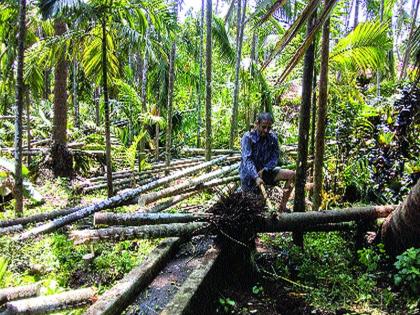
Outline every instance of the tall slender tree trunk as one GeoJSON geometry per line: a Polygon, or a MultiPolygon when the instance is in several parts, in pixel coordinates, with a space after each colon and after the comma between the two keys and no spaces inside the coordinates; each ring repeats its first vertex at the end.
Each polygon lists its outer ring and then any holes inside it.
{"type": "Polygon", "coordinates": [[[360,0],[355,0],[355,9],[354,18],[353,29],[355,29],[359,23],[359,14],[360,0]]]}
{"type": "Polygon", "coordinates": [[[15,151],[15,189],[14,193],[16,202],[15,205],[15,213],[17,217],[22,216],[23,212],[23,190],[22,167],[22,127],[23,105],[24,83],[23,78],[24,56],[24,46],[26,34],[26,0],[20,0],[19,5],[19,24],[17,60],[17,69],[16,92],[16,108],[15,131],[15,137],[14,141],[15,151]]]}
{"type": "Polygon", "coordinates": [[[200,37],[199,60],[199,79],[197,91],[198,100],[197,105],[197,148],[201,147],[201,127],[202,123],[201,116],[201,111],[202,89],[203,66],[204,31],[204,17],[205,7],[204,0],[201,0],[201,8],[200,31],[200,37]]]}
{"type": "Polygon", "coordinates": [[[47,69],[43,71],[43,86],[42,97],[44,100],[48,100],[50,93],[51,93],[50,80],[51,69],[47,69]]]}
{"type": "MultiPolygon", "coordinates": [[[[73,160],[70,152],[67,147],[67,100],[68,96],[67,91],[68,65],[65,48],[64,47],[62,52],[58,59],[55,69],[54,88],[54,107],[53,130],[52,149],[51,147],[52,165],[53,171],[55,176],[59,176],[68,177],[72,175],[73,160]]],[[[57,19],[54,22],[55,35],[60,36],[66,32],[67,26],[63,21],[57,19]]]]}
{"type": "MultiPolygon", "coordinates": [[[[380,69],[378,69],[376,75],[377,83],[376,81],[377,89],[377,97],[379,98],[381,95],[380,83],[381,81],[381,73],[380,69]]],[[[383,22],[384,6],[384,0],[382,0],[380,1],[379,18],[381,23],[383,22]]]]}
{"type": "MultiPolygon", "coordinates": [[[[302,94],[302,101],[300,110],[299,125],[298,159],[295,184],[295,189],[294,212],[305,212],[305,189],[307,164],[309,135],[310,115],[311,106],[312,86],[314,61],[315,45],[313,41],[305,53],[303,73],[302,94]]],[[[299,232],[293,233],[294,244],[303,247],[303,233],[299,232]]],[[[308,21],[307,30],[307,36],[309,36],[316,18],[316,13],[313,13],[308,21]]]]}
{"type": "Polygon", "coordinates": [[[344,26],[345,24],[345,33],[346,35],[349,31],[349,27],[351,14],[353,7],[353,0],[349,0],[348,5],[346,8],[346,12],[345,21],[344,26]]]}
{"type": "Polygon", "coordinates": [[[72,87],[74,115],[74,125],[76,128],[80,128],[79,119],[79,108],[77,90],[77,78],[78,68],[78,64],[76,60],[74,60],[73,63],[73,74],[72,87]]]}
{"type": "MultiPolygon", "coordinates": [[[[170,152],[172,144],[172,126],[173,104],[174,83],[175,77],[175,69],[176,47],[176,43],[174,38],[170,54],[169,74],[168,87],[167,111],[167,117],[166,140],[166,149],[165,147],[166,155],[166,166],[170,165],[171,156],[171,152],[170,152]]],[[[174,9],[176,18],[178,13],[178,5],[177,1],[174,1],[174,9]]],[[[168,174],[167,171],[164,173],[168,174]]]]}
{"type": "Polygon", "coordinates": [[[97,127],[99,127],[100,123],[100,88],[95,86],[93,96],[94,97],[95,111],[95,122],[97,127]]]}
{"type": "MultiPolygon", "coordinates": [[[[316,88],[317,80],[317,69],[315,64],[314,66],[313,80],[312,89],[312,93],[311,112],[311,116],[310,137],[309,154],[310,158],[314,158],[315,146],[315,134],[316,122],[315,124],[316,118],[316,113],[317,111],[316,106],[317,92],[316,88]]],[[[314,59],[316,59],[316,56],[314,56],[314,59]]],[[[315,53],[316,55],[316,50],[315,53]]]]}
{"type": "Polygon", "coordinates": [[[205,154],[205,158],[208,162],[211,158],[212,136],[211,113],[212,103],[211,105],[212,97],[212,60],[212,30],[211,26],[212,20],[212,0],[206,0],[206,24],[207,22],[206,31],[206,139],[205,154]]]}
{"type": "Polygon", "coordinates": [[[108,93],[107,76],[107,60],[106,55],[107,55],[106,32],[106,18],[104,15],[102,18],[102,79],[104,100],[105,122],[105,130],[106,152],[106,168],[107,178],[108,196],[109,198],[113,196],[112,171],[111,147],[110,130],[110,113],[108,93]]]}
{"type": "MultiPolygon", "coordinates": [[[[143,63],[141,75],[141,81],[140,87],[141,94],[142,110],[143,114],[147,114],[147,83],[148,61],[148,49],[147,49],[150,33],[150,26],[146,29],[145,40],[145,50],[142,59],[143,59],[143,63]]],[[[139,152],[139,160],[138,168],[140,172],[143,158],[144,160],[145,151],[144,153],[145,147],[145,140],[144,138],[140,141],[139,152]]],[[[149,26],[150,24],[150,20],[149,15],[147,18],[149,26]]],[[[144,124],[141,124],[144,130],[144,124]]]]}
{"type": "Polygon", "coordinates": [[[231,149],[233,149],[234,143],[236,137],[238,121],[238,107],[240,86],[239,82],[240,70],[241,56],[243,37],[244,22],[246,7],[246,0],[244,0],[243,7],[242,6],[242,0],[238,0],[237,19],[237,41],[236,39],[237,47],[236,59],[235,74],[235,80],[233,100],[232,110],[231,125],[229,147],[231,149]]]}
{"type": "MultiPolygon", "coordinates": [[[[31,130],[30,111],[30,94],[29,89],[26,85],[25,87],[25,91],[26,105],[26,112],[27,132],[27,147],[28,153],[31,149],[31,130]]],[[[27,165],[29,166],[31,163],[31,156],[29,153],[27,156],[27,165]]]]}
{"type": "MultiPolygon", "coordinates": [[[[325,141],[325,133],[328,97],[328,74],[329,52],[330,21],[329,17],[323,26],[321,53],[320,78],[319,89],[319,96],[316,131],[316,139],[314,163],[314,181],[313,204],[313,210],[317,211],[321,204],[322,199],[321,197],[323,173],[323,165],[325,141]]],[[[326,6],[329,0],[325,0],[325,4],[326,6]]]]}
{"type": "Polygon", "coordinates": [[[410,26],[410,30],[408,38],[405,52],[402,67],[400,74],[400,80],[404,79],[406,75],[407,66],[408,66],[411,48],[411,46],[413,38],[413,34],[416,27],[416,21],[418,13],[419,8],[420,0],[417,0],[417,2],[415,8],[412,13],[412,21],[410,26]]]}

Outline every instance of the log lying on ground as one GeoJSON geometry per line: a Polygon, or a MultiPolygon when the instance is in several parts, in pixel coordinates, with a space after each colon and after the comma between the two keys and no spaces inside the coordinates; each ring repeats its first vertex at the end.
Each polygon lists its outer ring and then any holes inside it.
{"type": "Polygon", "coordinates": [[[173,214],[165,213],[125,213],[125,214],[105,212],[101,212],[99,213],[95,213],[94,218],[94,225],[119,225],[128,226],[151,225],[159,224],[180,223],[184,223],[198,221],[202,221],[210,218],[210,214],[201,213],[197,214],[183,213],[177,213],[173,214]]]}
{"type": "MultiPolygon", "coordinates": [[[[186,147],[181,149],[181,153],[189,154],[194,155],[204,155],[205,153],[205,149],[199,148],[190,148],[186,147]]],[[[240,152],[239,150],[221,149],[212,149],[212,151],[211,151],[213,155],[221,154],[225,155],[226,154],[240,154],[240,152]]]]}
{"type": "Polygon", "coordinates": [[[85,315],[107,315],[120,314],[153,279],[160,271],[167,262],[176,252],[181,242],[180,238],[171,238],[163,241],[151,252],[143,263],[133,269],[121,280],[109,290],[99,297],[98,301],[93,304],[86,312],[85,315]]]}
{"type": "MultiPolygon", "coordinates": [[[[170,198],[170,199],[155,205],[151,208],[144,211],[152,213],[156,212],[159,212],[169,208],[182,201],[187,199],[196,194],[200,192],[199,190],[197,190],[190,192],[186,193],[170,198]]],[[[143,212],[143,209],[138,210],[143,212]]]]}
{"type": "Polygon", "coordinates": [[[190,188],[192,188],[198,185],[202,185],[205,182],[235,170],[239,168],[239,162],[229,166],[226,166],[220,169],[203,175],[186,181],[178,185],[173,186],[159,191],[150,193],[144,195],[139,198],[139,204],[143,206],[160,199],[167,197],[184,190],[190,188]]]}
{"type": "Polygon", "coordinates": [[[83,207],[79,206],[80,207],[67,208],[53,211],[44,213],[37,214],[29,216],[13,219],[0,221],[0,227],[6,227],[20,225],[26,225],[32,223],[36,223],[41,222],[52,219],[72,213],[81,209],[83,209],[83,207]]]}
{"type": "Polygon", "coordinates": [[[386,206],[377,206],[354,208],[350,208],[338,210],[300,212],[292,213],[282,213],[278,214],[277,218],[261,218],[257,224],[259,232],[275,232],[297,230],[307,228],[321,224],[335,223],[362,220],[374,219],[387,217],[396,207],[395,205],[388,205],[386,206]]]}
{"type": "Polygon", "coordinates": [[[193,187],[187,190],[185,194],[179,195],[161,203],[160,203],[149,209],[146,209],[145,212],[159,212],[164,210],[182,201],[187,199],[195,194],[207,189],[234,182],[239,180],[239,175],[230,176],[222,179],[215,179],[201,185],[193,187]]]}
{"type": "Polygon", "coordinates": [[[81,219],[96,212],[103,210],[117,207],[126,203],[135,198],[144,192],[165,184],[177,179],[221,162],[225,160],[227,156],[223,156],[212,160],[170,175],[148,184],[135,189],[130,190],[107,199],[82,208],[82,209],[55,220],[49,223],[45,224],[23,233],[14,239],[19,241],[27,239],[39,234],[53,231],[63,226],[81,219]]]}
{"type": "Polygon", "coordinates": [[[7,227],[1,228],[0,229],[0,236],[3,235],[9,234],[21,231],[23,230],[23,225],[19,224],[15,225],[12,225],[7,227]]]}
{"type": "Polygon", "coordinates": [[[392,214],[390,214],[383,224],[381,234],[386,250],[392,255],[397,255],[411,247],[420,248],[420,179],[412,189],[407,197],[392,214]]]}
{"type": "Polygon", "coordinates": [[[19,299],[26,298],[38,295],[40,291],[41,287],[41,282],[37,282],[31,284],[22,286],[6,288],[0,289],[0,306],[5,303],[8,302],[19,299]]]}
{"type": "MultiPolygon", "coordinates": [[[[280,213],[277,218],[256,217],[255,230],[262,233],[266,232],[301,231],[311,231],[312,227],[316,231],[326,230],[321,225],[332,223],[348,222],[349,221],[383,218],[393,211],[396,206],[371,206],[373,207],[351,208],[338,210],[320,211],[315,211],[300,213],[280,213]]],[[[94,240],[103,239],[123,240],[139,238],[171,237],[201,234],[209,233],[212,227],[209,223],[203,222],[192,222],[190,223],[178,223],[155,225],[149,225],[138,227],[113,227],[94,230],[78,230],[71,232],[70,236],[74,241],[76,245],[94,240]]]]}
{"type": "Polygon", "coordinates": [[[74,244],[81,244],[96,240],[126,240],[138,238],[141,239],[148,238],[146,239],[172,237],[178,237],[191,236],[197,234],[204,234],[206,229],[209,227],[209,224],[204,222],[193,222],[189,223],[177,223],[169,224],[149,225],[138,227],[114,227],[91,230],[75,230],[70,233],[70,239],[74,241],[74,244]]]}
{"type": "Polygon", "coordinates": [[[92,288],[85,288],[47,296],[43,296],[21,300],[6,303],[6,311],[2,314],[43,314],[58,310],[80,307],[84,305],[92,303],[95,298],[96,291],[92,288]]]}
{"type": "Polygon", "coordinates": [[[209,281],[210,273],[212,269],[215,265],[217,259],[220,253],[220,249],[216,248],[211,248],[206,252],[204,256],[201,260],[202,261],[199,266],[197,266],[187,279],[182,285],[174,297],[171,301],[160,314],[165,315],[192,314],[193,309],[192,311],[191,307],[193,303],[193,299],[198,297],[196,296],[201,288],[205,283],[209,281]]]}
{"type": "MultiPolygon", "coordinates": [[[[139,179],[128,178],[120,180],[113,180],[113,186],[120,189],[125,188],[131,184],[132,182],[136,185],[145,185],[154,181],[158,179],[155,177],[144,176],[143,178],[139,179]]],[[[96,185],[86,186],[82,188],[82,193],[88,193],[97,190],[102,189],[107,187],[107,183],[101,183],[96,185]]]]}

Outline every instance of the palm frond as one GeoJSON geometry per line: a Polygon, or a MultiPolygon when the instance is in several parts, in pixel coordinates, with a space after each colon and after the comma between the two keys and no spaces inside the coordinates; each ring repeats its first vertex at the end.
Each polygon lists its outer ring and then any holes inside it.
{"type": "Polygon", "coordinates": [[[212,35],[215,42],[219,48],[219,50],[223,58],[225,58],[229,63],[234,64],[235,60],[235,51],[232,46],[229,40],[225,27],[225,25],[222,19],[218,17],[213,15],[212,31],[212,35]]]}
{"type": "Polygon", "coordinates": [[[389,28],[388,23],[372,22],[364,22],[366,23],[361,23],[350,33],[344,38],[339,41],[330,54],[330,61],[333,67],[335,66],[343,69],[350,68],[361,70],[374,69],[379,69],[383,68],[386,58],[387,51],[391,48],[391,40],[388,35],[389,28]]]}
{"type": "Polygon", "coordinates": [[[311,44],[315,38],[318,31],[329,17],[331,12],[338,0],[330,0],[321,13],[320,17],[316,22],[311,31],[306,38],[287,65],[285,69],[279,78],[276,84],[281,84],[286,78],[294,68],[303,56],[308,48],[311,44]]]}
{"type": "Polygon", "coordinates": [[[276,0],[273,4],[271,0],[265,0],[267,1],[262,1],[257,7],[253,16],[258,16],[262,15],[262,16],[257,23],[255,27],[258,27],[265,22],[278,11],[278,9],[282,7],[285,4],[286,0],[276,0]],[[268,4],[272,4],[269,7],[268,8],[268,4]]]}
{"type": "Polygon", "coordinates": [[[80,0],[39,0],[38,3],[43,18],[48,18],[53,17],[59,14],[64,12],[69,9],[76,9],[82,5],[82,1],[80,0]]]}
{"type": "Polygon", "coordinates": [[[417,27],[413,34],[412,41],[410,48],[411,48],[411,56],[414,60],[414,64],[415,76],[414,80],[415,82],[415,86],[420,80],[420,26],[417,26],[417,27]]]}
{"type": "Polygon", "coordinates": [[[321,0],[312,0],[305,8],[303,11],[294,22],[286,32],[282,38],[277,42],[274,49],[271,53],[269,57],[263,65],[263,69],[265,69],[275,56],[282,52],[282,51],[290,41],[294,38],[301,27],[307,20],[312,14],[318,5],[321,0]]]}

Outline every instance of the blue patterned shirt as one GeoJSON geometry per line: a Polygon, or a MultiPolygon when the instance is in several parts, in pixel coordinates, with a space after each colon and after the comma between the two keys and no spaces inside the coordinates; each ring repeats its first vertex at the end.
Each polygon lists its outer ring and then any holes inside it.
{"type": "Polygon", "coordinates": [[[258,171],[264,169],[268,170],[277,167],[279,155],[279,148],[277,135],[271,131],[268,133],[266,137],[261,137],[256,129],[245,133],[241,141],[241,153],[240,176],[242,191],[252,191],[256,189],[255,180],[258,176],[258,171]]]}

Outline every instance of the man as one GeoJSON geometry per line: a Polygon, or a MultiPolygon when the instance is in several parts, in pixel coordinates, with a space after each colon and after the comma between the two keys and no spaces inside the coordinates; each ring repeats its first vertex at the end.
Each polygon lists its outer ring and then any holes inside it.
{"type": "Polygon", "coordinates": [[[290,170],[284,170],[277,167],[279,156],[279,147],[277,135],[271,130],[273,122],[273,118],[270,113],[264,112],[257,115],[255,129],[245,133],[241,141],[241,156],[240,173],[241,187],[243,192],[258,192],[259,186],[263,184],[273,185],[282,180],[286,180],[281,208],[284,209],[291,192],[290,186],[295,176],[295,172],[290,170]]]}

